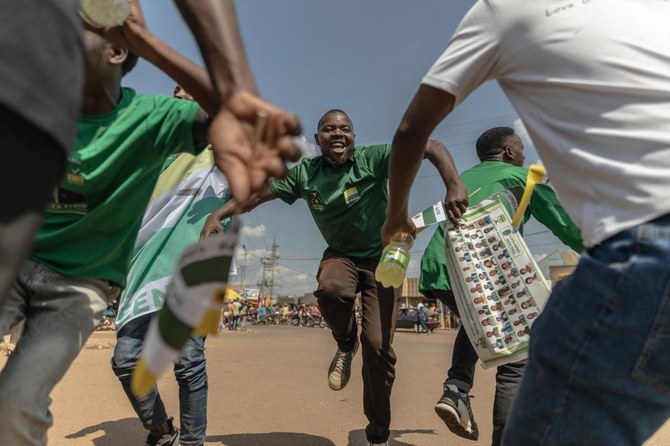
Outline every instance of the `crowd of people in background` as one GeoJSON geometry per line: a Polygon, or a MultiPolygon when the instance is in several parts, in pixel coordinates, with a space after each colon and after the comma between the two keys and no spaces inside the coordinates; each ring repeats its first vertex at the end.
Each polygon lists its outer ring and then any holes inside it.
{"type": "MultiPolygon", "coordinates": [[[[328,328],[321,314],[318,304],[314,303],[307,304],[301,303],[271,303],[267,305],[246,299],[231,301],[222,308],[219,325],[219,331],[225,330],[234,331],[247,331],[247,323],[253,325],[276,325],[310,327],[328,328]]],[[[442,328],[449,329],[456,329],[460,327],[460,319],[445,306],[442,312],[435,301],[418,301],[415,306],[401,307],[401,311],[409,309],[426,309],[420,313],[426,318],[425,314],[433,314],[443,322],[442,328]],[[444,318],[439,317],[444,312],[444,318]]],[[[354,308],[357,324],[361,323],[362,313],[360,304],[356,304],[354,308]]]]}

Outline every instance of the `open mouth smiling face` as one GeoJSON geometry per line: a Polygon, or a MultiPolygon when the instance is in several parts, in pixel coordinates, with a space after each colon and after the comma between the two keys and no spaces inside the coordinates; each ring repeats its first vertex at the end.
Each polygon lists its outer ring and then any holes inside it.
{"type": "Polygon", "coordinates": [[[353,131],[353,125],[346,114],[338,112],[333,112],[323,117],[321,121],[317,134],[315,134],[315,140],[320,147],[324,155],[334,162],[341,163],[346,162],[350,157],[354,147],[355,135],[353,131]]]}

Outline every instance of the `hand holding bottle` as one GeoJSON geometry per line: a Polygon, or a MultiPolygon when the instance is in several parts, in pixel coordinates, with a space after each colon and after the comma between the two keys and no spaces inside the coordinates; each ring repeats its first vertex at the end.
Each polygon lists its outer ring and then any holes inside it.
{"type": "Polygon", "coordinates": [[[380,261],[375,272],[375,279],[380,282],[385,287],[390,287],[397,288],[402,285],[410,259],[410,252],[414,239],[410,234],[402,232],[392,237],[389,245],[384,248],[380,261]]]}

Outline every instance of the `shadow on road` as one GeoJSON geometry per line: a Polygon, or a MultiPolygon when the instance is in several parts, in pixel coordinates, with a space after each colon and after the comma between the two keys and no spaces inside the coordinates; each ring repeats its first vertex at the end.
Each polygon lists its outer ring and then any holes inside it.
{"type": "Polygon", "coordinates": [[[279,432],[264,433],[236,434],[227,435],[208,436],[205,442],[219,442],[228,446],[336,446],[332,441],[322,437],[301,433],[279,432]]]}
{"type": "MultiPolygon", "coordinates": [[[[326,438],[304,433],[278,432],[271,432],[267,433],[260,433],[238,434],[207,436],[206,443],[219,443],[226,446],[337,446],[332,441],[326,438]]],[[[146,437],[146,431],[139,422],[138,418],[126,418],[120,420],[104,422],[94,426],[90,426],[75,433],[69,434],[64,438],[71,439],[78,439],[101,432],[105,434],[92,440],[93,446],[116,446],[120,444],[127,444],[134,439],[146,437]]],[[[414,430],[392,430],[389,442],[390,446],[417,446],[413,443],[409,443],[396,439],[404,434],[419,434],[436,435],[435,429],[416,429],[414,430]]],[[[348,446],[362,446],[367,444],[365,430],[354,430],[349,433],[348,440],[348,446]]]]}
{"type": "MultiPolygon", "coordinates": [[[[421,443],[408,443],[397,439],[404,434],[421,434],[436,435],[436,431],[432,429],[414,429],[412,430],[392,430],[390,434],[389,441],[389,446],[416,446],[421,443]]],[[[367,441],[365,433],[365,430],[354,430],[349,433],[348,446],[360,446],[367,445],[367,441]]]]}
{"type": "Polygon", "coordinates": [[[94,446],[117,446],[120,444],[128,443],[129,439],[142,439],[146,437],[146,431],[137,418],[127,418],[123,419],[104,422],[94,426],[90,426],[75,433],[68,435],[64,438],[71,439],[81,438],[101,431],[105,433],[102,436],[91,441],[94,446]]]}

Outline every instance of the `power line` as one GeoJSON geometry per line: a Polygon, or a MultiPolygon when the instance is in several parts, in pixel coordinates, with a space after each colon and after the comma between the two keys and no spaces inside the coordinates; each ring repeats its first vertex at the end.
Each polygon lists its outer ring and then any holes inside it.
{"type": "Polygon", "coordinates": [[[559,245],[563,245],[563,243],[561,242],[551,242],[553,243],[536,244],[528,245],[529,248],[535,247],[550,246],[559,245]]]}
{"type": "Polygon", "coordinates": [[[532,233],[524,233],[523,235],[524,239],[526,237],[538,235],[549,233],[551,232],[548,230],[543,230],[541,231],[540,231],[532,233]]]}
{"type": "MultiPolygon", "coordinates": [[[[495,121],[504,119],[509,118],[518,118],[518,115],[514,113],[511,114],[499,115],[461,123],[446,124],[437,126],[432,133],[452,128],[457,128],[484,122],[491,121],[495,121]]],[[[385,140],[390,141],[393,137],[393,135],[389,136],[385,136],[374,138],[367,138],[357,142],[362,145],[376,141],[385,140]]],[[[475,132],[469,132],[474,134],[475,132]]]]}

